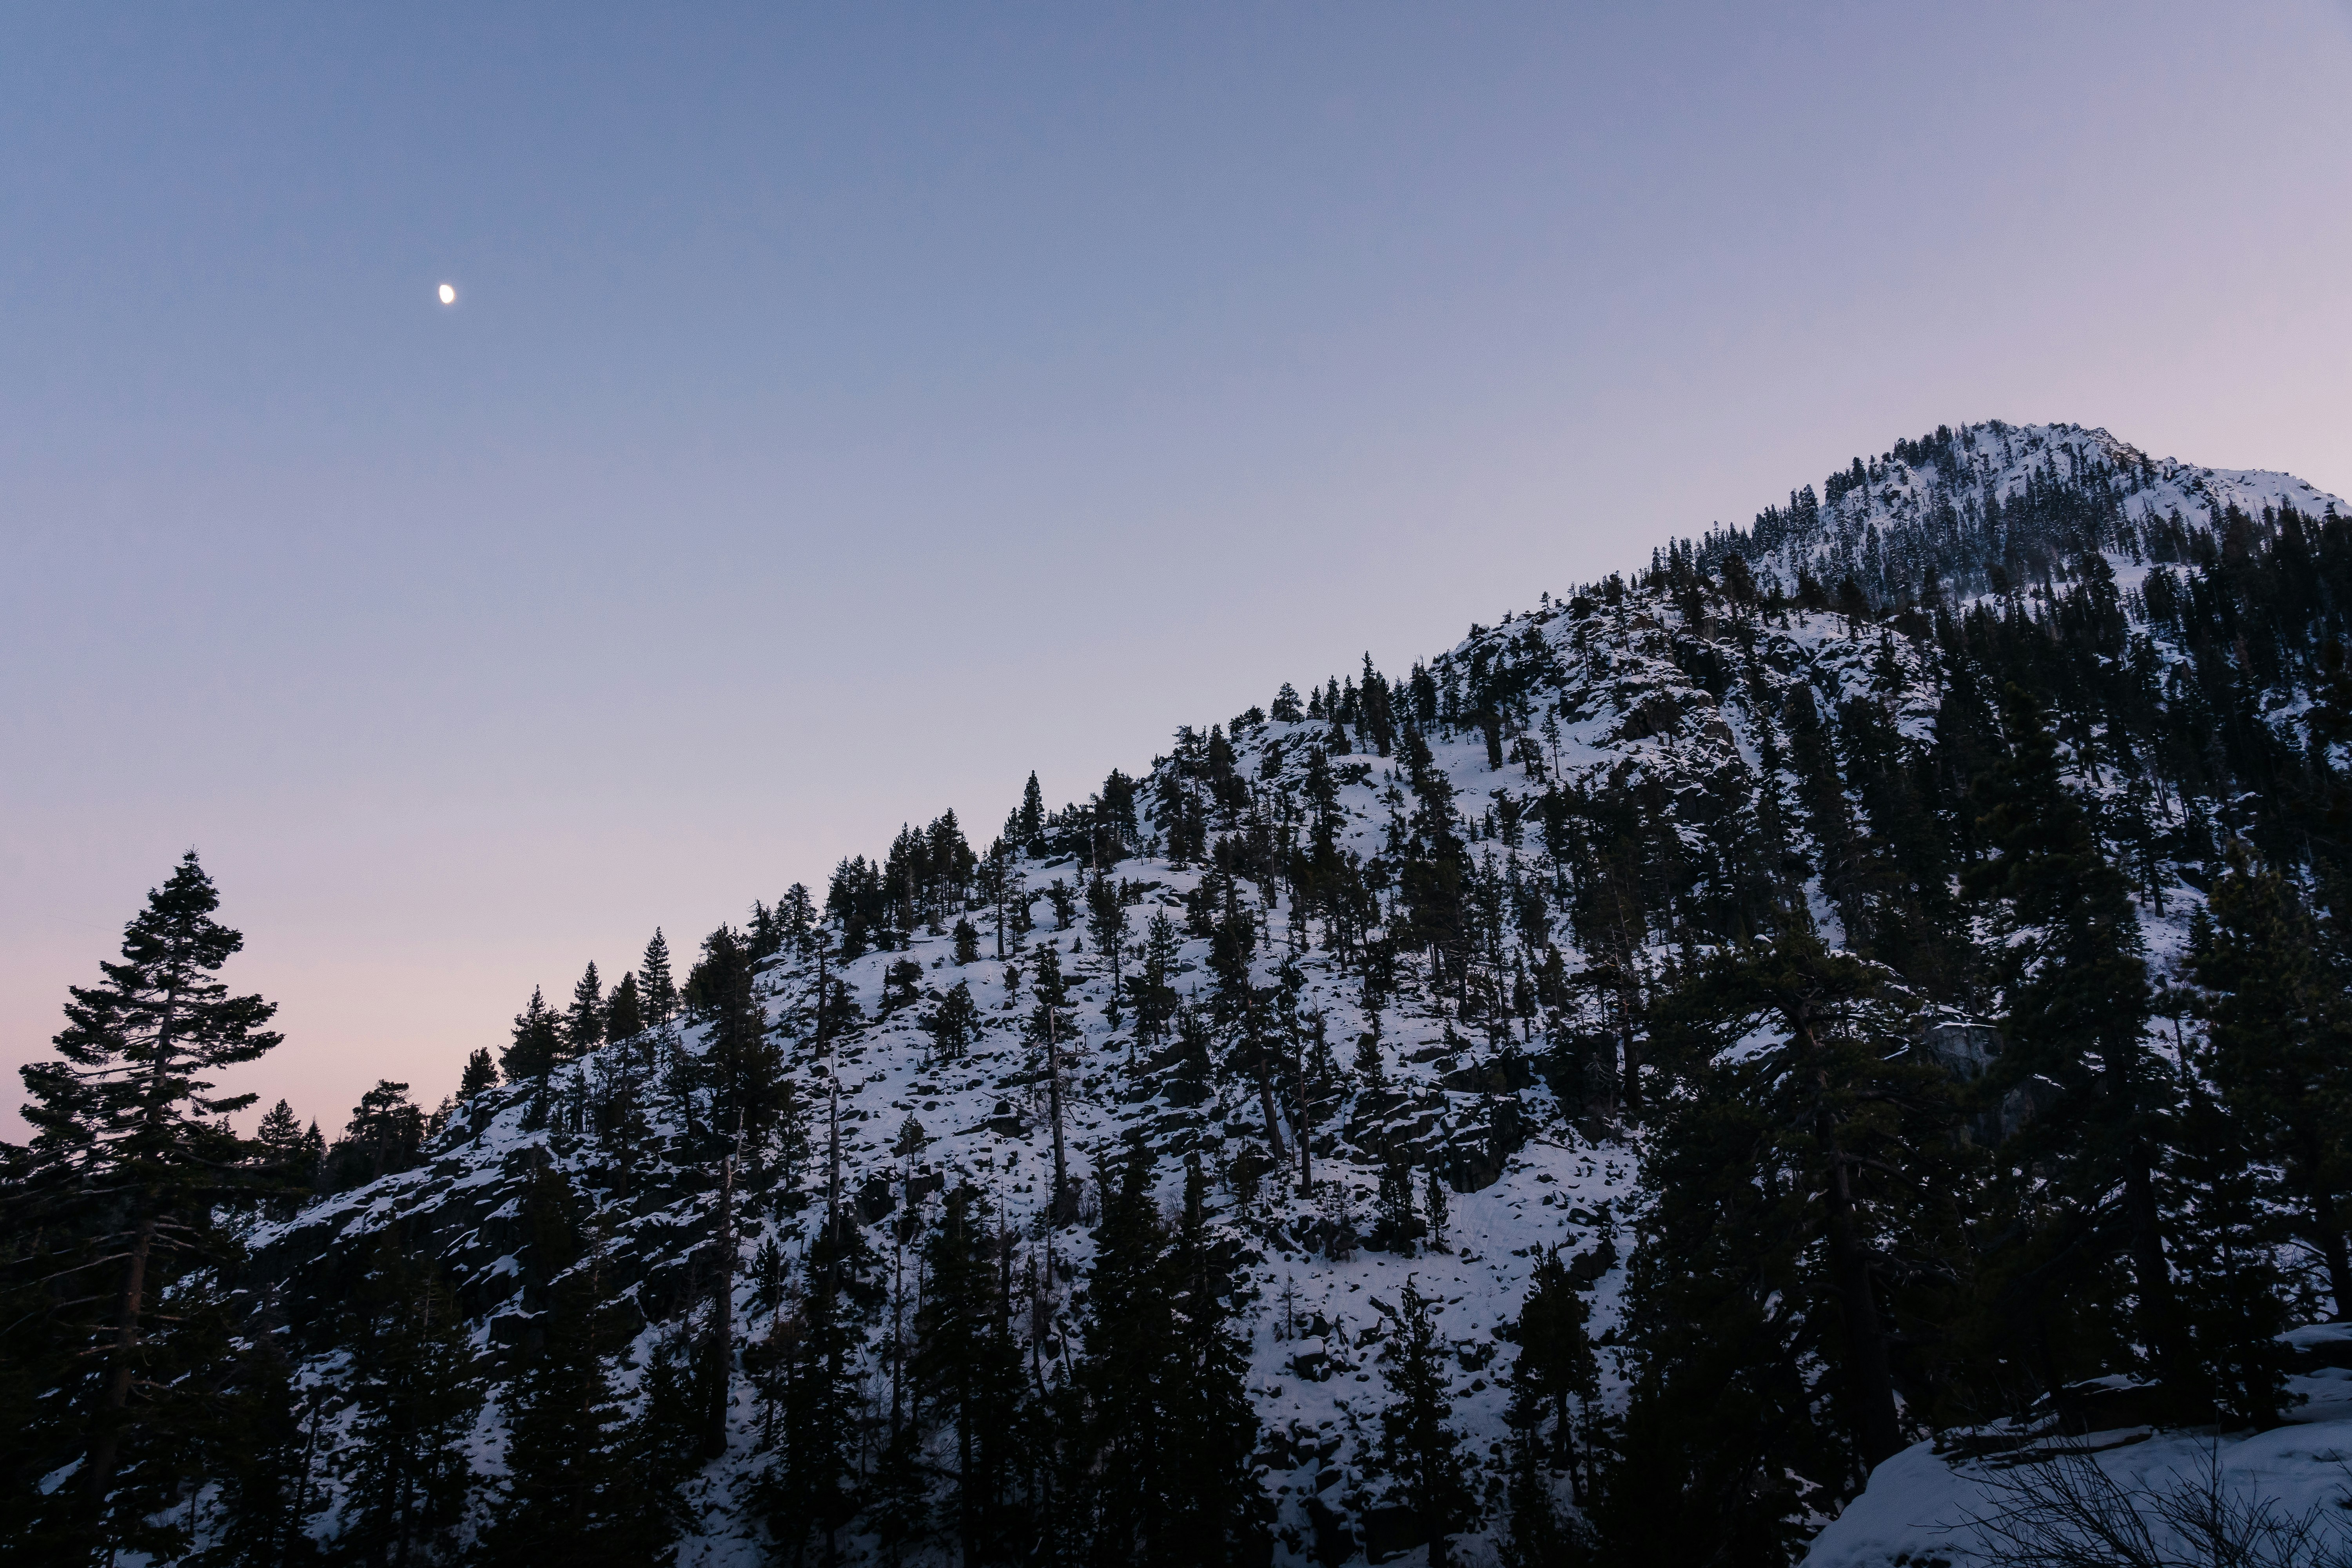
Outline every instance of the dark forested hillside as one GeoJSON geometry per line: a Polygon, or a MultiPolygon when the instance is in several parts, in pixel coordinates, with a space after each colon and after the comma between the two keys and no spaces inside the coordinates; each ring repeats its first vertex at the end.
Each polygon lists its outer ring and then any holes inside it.
{"type": "Polygon", "coordinates": [[[1960,1510],[2028,1522],[2049,1500],[1999,1479],[2056,1439],[2126,1432],[2142,1458],[2220,1432],[2286,1511],[2329,1502],[2326,1445],[2352,1446],[2352,518],[2297,479],[2155,462],[2097,430],[1991,424],[1908,440],[1622,574],[1516,611],[1400,675],[1361,661],[1174,740],[1168,753],[1055,810],[1034,777],[993,834],[943,815],[673,952],[658,931],[630,967],[535,993],[434,1110],[392,1081],[320,1127],[281,1102],[245,1138],[209,1081],[273,1047],[268,1006],[216,979],[238,942],[194,857],[157,892],[26,1082],[35,1141],[5,1151],[5,1551],[38,1562],[586,1562],[1759,1563],[2011,1561],[1958,1531],[1960,1510]]]}

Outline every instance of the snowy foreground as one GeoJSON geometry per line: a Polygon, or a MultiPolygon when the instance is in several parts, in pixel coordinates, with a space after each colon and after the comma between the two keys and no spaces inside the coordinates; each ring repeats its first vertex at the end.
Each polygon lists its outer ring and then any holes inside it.
{"type": "Polygon", "coordinates": [[[1879,1568],[1896,1563],[1948,1563],[1953,1568],[2016,1562],[2015,1548],[1987,1524],[2036,1495],[2070,1494],[2086,1505],[2063,1509],[2063,1521],[2045,1511],[2034,1522],[2056,1543],[2071,1522],[2075,1539],[2090,1540],[2098,1519],[2120,1519],[2111,1503],[2128,1500],[2150,1547],[2173,1554],[2151,1559],[2158,1563],[2321,1563],[2327,1547],[2352,1553],[2352,1322],[2294,1330],[2288,1339],[2312,1358],[2338,1362],[2292,1376],[2288,1395],[2304,1399],[2281,1426],[2264,1432],[2155,1431],[2142,1425],[2032,1441],[2002,1454],[1967,1458],[1919,1443],[1876,1468],[1864,1492],[1813,1540],[1806,1568],[1879,1568]],[[2192,1539],[2199,1520],[2230,1522],[2253,1538],[2264,1515],[2284,1526],[2312,1520],[2312,1537],[2298,1546],[2280,1545],[2281,1556],[2236,1559],[2213,1554],[2210,1540],[2192,1539]]]}

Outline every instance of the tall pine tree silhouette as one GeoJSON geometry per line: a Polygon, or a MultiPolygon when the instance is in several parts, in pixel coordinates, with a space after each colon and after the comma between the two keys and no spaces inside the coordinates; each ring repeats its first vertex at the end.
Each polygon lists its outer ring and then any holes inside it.
{"type": "Polygon", "coordinates": [[[120,962],[101,962],[99,984],[69,987],[66,1028],[53,1038],[58,1057],[22,1067],[34,1139],[5,1187],[5,1223],[19,1259],[36,1262],[51,1285],[31,1339],[68,1352],[54,1365],[50,1441],[79,1450],[78,1472],[44,1511],[64,1539],[129,1550],[173,1550],[177,1531],[146,1523],[187,1457],[181,1437],[207,1416],[197,1363],[218,1352],[206,1271],[231,1251],[217,1221],[230,1211],[265,1204],[289,1184],[262,1164],[268,1154],[235,1137],[225,1120],[257,1097],[215,1093],[215,1074],[259,1058],[282,1039],[267,1026],[276,1007],[257,995],[232,995],[217,973],[244,940],[214,919],[219,894],[192,849],[126,927],[120,962]]]}

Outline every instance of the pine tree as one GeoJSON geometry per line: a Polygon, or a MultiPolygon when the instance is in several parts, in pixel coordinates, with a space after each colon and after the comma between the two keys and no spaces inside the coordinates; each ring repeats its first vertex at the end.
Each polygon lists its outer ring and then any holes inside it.
{"type": "Polygon", "coordinates": [[[323,1490],[313,1483],[313,1453],[317,1440],[315,1410],[310,1429],[306,1429],[284,1353],[266,1333],[248,1344],[239,1357],[227,1393],[228,1404],[219,1434],[225,1457],[211,1545],[188,1558],[194,1568],[302,1568],[319,1562],[321,1555],[307,1527],[324,1504],[323,1490]]]}
{"type": "Polygon", "coordinates": [[[1115,1171],[1106,1173],[1100,1223],[1095,1232],[1096,1261],[1088,1284],[1082,1336],[1087,1352],[1075,1377],[1085,1402],[1086,1493],[1076,1500],[1093,1527],[1095,1555],[1113,1561],[1157,1563],[1165,1548],[1168,1521],[1163,1445],[1168,1412],[1164,1359],[1172,1335],[1171,1305],[1161,1264],[1164,1236],[1149,1191],[1150,1158],[1132,1137],[1115,1171]]]}
{"type": "Polygon", "coordinates": [[[2191,954],[2196,978],[2211,994],[2206,1008],[2215,1075],[2230,1107],[2248,1127],[2269,1202],[2297,1216],[2297,1229],[2322,1262],[2338,1320],[2352,1316],[2352,1261],[2347,1261],[2347,1195],[2352,1194],[2352,970],[2337,942],[2281,872],[2247,864],[2242,855],[2212,889],[2210,923],[2200,927],[2191,954]]]}
{"type": "Polygon", "coordinates": [[[1452,1401],[1433,1313],[1433,1301],[1419,1293],[1414,1278],[1409,1275],[1396,1311],[1394,1357],[1386,1374],[1391,1399],[1381,1414],[1383,1459],[1394,1484],[1428,1538],[1432,1568],[1442,1568],[1452,1560],[1450,1537],[1466,1524],[1473,1506],[1456,1433],[1444,1421],[1452,1401]]]}
{"type": "Polygon", "coordinates": [[[301,1142],[301,1124],[286,1100],[280,1099],[261,1120],[256,1130],[255,1142],[274,1155],[291,1160],[296,1156],[301,1142]]]}
{"type": "Polygon", "coordinates": [[[515,1017],[509,1045],[503,1050],[500,1066],[509,1082],[531,1081],[538,1085],[543,1097],[548,1078],[562,1054],[562,1022],[548,1005],[541,990],[536,986],[526,1010],[515,1017]]]}
{"type": "Polygon", "coordinates": [[[646,1023],[638,984],[635,972],[625,972],[614,987],[607,1005],[604,1022],[606,1037],[614,1042],[631,1041],[644,1031],[646,1023]]]}
{"type": "MultiPolygon", "coordinates": [[[[501,1396],[509,1414],[508,1474],[478,1553],[488,1568],[560,1562],[587,1565],[667,1564],[674,1557],[676,1501],[657,1489],[662,1468],[646,1461],[646,1429],[625,1415],[604,1364],[596,1327],[599,1259],[593,1254],[546,1281],[541,1343],[501,1396]]],[[[542,1170],[525,1200],[539,1272],[562,1268],[578,1245],[572,1200],[563,1177],[542,1170]]]]}
{"type": "Polygon", "coordinates": [[[658,927],[646,945],[637,971],[644,1017],[648,1027],[658,1029],[671,1023],[677,1015],[678,998],[666,941],[658,927]]]}
{"type": "Polygon", "coordinates": [[[750,1145],[762,1147],[773,1134],[782,1108],[784,1083],[782,1054],[754,989],[755,972],[750,950],[731,928],[721,925],[707,940],[688,987],[709,1023],[700,1070],[713,1092],[712,1113],[717,1129],[730,1135],[740,1130],[750,1145]]]}
{"type": "Polygon", "coordinates": [[[942,994],[939,1004],[922,1017],[922,1026],[931,1038],[935,1053],[940,1061],[957,1061],[979,1037],[981,1024],[979,1010],[966,982],[960,981],[942,994]]]}
{"type": "Polygon", "coordinates": [[[1246,1387],[1248,1352],[1234,1323],[1232,1251],[1210,1234],[1205,1211],[1205,1179],[1197,1156],[1187,1158],[1182,1211],[1168,1259],[1171,1283],[1172,1322],[1167,1384],[1167,1559],[1175,1564],[1234,1565],[1263,1561],[1270,1521],[1267,1497],[1251,1469],[1261,1427],[1246,1387]]]}
{"type": "Polygon", "coordinates": [[[1155,1045],[1175,1014],[1178,998],[1172,981],[1179,960],[1180,940],[1175,927],[1163,911],[1155,910],[1147,928],[1140,970],[1132,988],[1138,1031],[1146,1046],[1155,1045]]]}
{"type": "Polygon", "coordinates": [[[1373,1244],[1402,1257],[1412,1257],[1416,1240],[1423,1233],[1423,1226],[1413,1203],[1411,1167],[1392,1154],[1383,1161],[1376,1198],[1376,1228],[1373,1244]]]}
{"type": "Polygon", "coordinates": [[[1627,1561],[1774,1561],[1801,1537],[1800,1475],[1847,1495],[1906,1441],[1895,1391],[1933,1392],[1961,1303],[1950,1282],[1967,1276],[1958,1211],[1971,1186],[1948,1074],[1904,1058],[1908,1019],[1883,969],[1825,949],[1808,925],[1791,920],[1772,940],[1726,950],[1696,964],[1654,1011],[1654,1057],[1678,1070],[1643,1179],[1651,1197],[1626,1288],[1632,1382],[1622,1438],[1598,1510],[1603,1542],[1627,1561]]]}
{"type": "Polygon", "coordinates": [[[595,963],[593,959],[572,989],[572,1005],[563,1014],[563,1055],[566,1060],[576,1061],[604,1043],[604,983],[597,978],[595,963]]]}
{"type": "Polygon", "coordinates": [[[1118,1027],[1121,998],[1122,961],[1125,948],[1126,915],[1118,885],[1098,872],[1087,887],[1087,900],[1089,913],[1088,932],[1110,985],[1105,1012],[1112,1027],[1118,1027]]]}
{"type": "Polygon", "coordinates": [[[854,1354],[856,1333],[843,1286],[845,1242],[856,1235],[835,1212],[807,1253],[804,1293],[799,1318],[782,1336],[782,1440],[778,1462],[755,1484],[754,1496],[788,1562],[802,1562],[812,1533],[818,1537],[826,1563],[838,1559],[838,1533],[858,1512],[857,1471],[854,1449],[859,1396],[854,1354]]]}
{"type": "Polygon", "coordinates": [[[998,1270],[998,1252],[984,1196],[969,1183],[961,1183],[944,1195],[940,1223],[924,1243],[926,1285],[915,1321],[916,1349],[909,1366],[920,1405],[951,1429],[953,1456],[946,1512],[952,1521],[961,1563],[977,1563],[1003,1559],[1013,1533],[1015,1467],[1012,1446],[1020,1439],[1022,1373],[998,1270]]]}
{"type": "Polygon", "coordinates": [[[1036,773],[1032,770],[1024,787],[1022,803],[1010,826],[1014,830],[1007,835],[1034,856],[1042,855],[1045,814],[1042,794],[1036,773]]]}
{"type": "Polygon", "coordinates": [[[348,1123],[340,1163],[349,1169],[352,1185],[411,1167],[415,1161],[425,1135],[425,1113],[408,1099],[408,1084],[381,1080],[363,1095],[348,1123]]]}
{"type": "Polygon", "coordinates": [[[470,1100],[499,1083],[499,1070],[488,1048],[478,1048],[469,1055],[461,1077],[458,1097],[461,1101],[470,1100]]]}
{"type": "Polygon", "coordinates": [[[54,1039],[58,1058],[20,1068],[31,1099],[23,1110],[36,1135],[0,1192],[8,1255],[48,1279],[36,1325],[11,1333],[68,1352],[47,1408],[65,1414],[42,1422],[51,1468],[79,1454],[74,1482],[43,1505],[47,1522],[81,1544],[166,1552],[178,1549],[177,1527],[148,1524],[186,1459],[183,1435],[208,1418],[202,1365],[228,1350],[206,1271],[231,1250],[216,1222],[224,1213],[268,1203],[288,1183],[257,1163],[269,1157],[227,1131],[226,1120],[257,1097],[214,1093],[212,1074],[257,1059],[281,1041],[267,1026],[276,1008],[257,995],[232,996],[216,973],[243,939],[214,920],[219,896],[192,850],[126,928],[121,963],[102,963],[100,984],[70,987],[66,1026],[54,1039]]]}
{"type": "Polygon", "coordinates": [[[350,1394],[355,1412],[347,1462],[350,1486],[346,1534],[373,1563],[406,1564],[436,1561],[467,1509],[473,1480],[467,1441],[484,1396],[465,1324],[454,1296],[427,1263],[387,1236],[351,1306],[340,1340],[350,1353],[350,1394]]]}
{"type": "MultiPolygon", "coordinates": [[[[1993,904],[2004,939],[1996,967],[2007,1004],[2009,1044],[1992,1080],[2001,1089],[2036,1079],[2055,1086],[2056,1094],[2002,1150],[2016,1192],[2046,1185],[2057,1216],[2049,1249],[2091,1261],[2112,1250],[2097,1239],[2110,1194],[2120,1197],[2127,1256],[2135,1277],[2138,1328],[2168,1386],[2190,1398],[2199,1380],[2179,1320],[2155,1180],[2169,1094],[2143,1039],[2152,1006],[2143,942],[2126,881],[2105,855],[2080,799],[2063,781],[2056,745],[2040,700],[2013,682],[2006,688],[2002,716],[2011,754],[1978,784],[1979,829],[1999,854],[1964,874],[1966,889],[1993,904]]],[[[2080,1274],[2071,1282],[2079,1295],[2090,1283],[2080,1274]]]]}
{"type": "Polygon", "coordinates": [[[1598,1361],[1586,1330],[1590,1309],[1573,1288],[1557,1245],[1538,1253],[1516,1326],[1519,1354],[1512,1376],[1514,1424],[1533,1443],[1538,1440],[1545,1415],[1549,1415],[1552,1430],[1548,1455],[1552,1467],[1568,1469],[1580,1493],[1591,1468],[1590,1455],[1579,1456],[1575,1415],[1593,1408],[1600,1394],[1598,1361]]]}

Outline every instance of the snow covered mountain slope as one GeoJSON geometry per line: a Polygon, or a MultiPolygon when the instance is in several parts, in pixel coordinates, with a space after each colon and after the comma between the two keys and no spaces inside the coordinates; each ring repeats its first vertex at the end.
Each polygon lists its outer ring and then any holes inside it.
{"type": "Polygon", "coordinates": [[[1850,574],[1879,605],[1916,597],[1931,568],[1948,590],[1966,597],[1998,591],[1997,572],[2023,584],[2040,580],[2082,546],[2084,531],[2103,531],[2102,547],[2122,549],[2127,530],[2137,546],[2159,556],[2191,526],[2214,523],[2232,507],[2251,517],[2288,506],[2315,519],[2341,502],[2292,475],[2273,471],[2218,469],[2151,458],[2100,429],[2062,424],[2012,426],[1995,421],[1906,442],[1830,478],[1818,495],[1809,484],[1759,514],[1750,528],[1711,530],[1699,542],[1699,557],[1712,564],[1735,552],[1793,594],[1802,574],[1832,587],[1850,574]]]}
{"type": "MultiPolygon", "coordinates": [[[[760,1028],[790,1100],[736,1155],[709,1008],[459,1104],[412,1168],[328,1197],[255,1232],[247,1288],[285,1328],[335,1433],[348,1435],[337,1321],[388,1237],[444,1270],[485,1363],[506,1367],[538,1345],[557,1277],[592,1268],[626,1397],[642,1403],[665,1356],[725,1321],[735,1356],[724,1447],[690,1483],[685,1563],[764,1562],[775,1540],[751,1482],[773,1464],[770,1397],[748,1369],[792,1314],[793,1273],[837,1205],[861,1235],[858,1371],[873,1429],[893,1407],[916,1248],[959,1185],[986,1194],[1021,1272],[1024,1355],[1041,1380],[1072,1357],[1106,1178],[1132,1148],[1171,1211],[1195,1163],[1208,1182],[1210,1226],[1241,1273],[1249,1373],[1279,1563],[1382,1561],[1421,1549],[1377,1450],[1401,1290],[1433,1297],[1478,1522],[1459,1543],[1476,1561],[1502,1513],[1512,1327],[1543,1249],[1556,1247],[1591,1306],[1603,1410],[1622,1403],[1626,1368],[1612,1354],[1642,1210],[1643,1000],[1695,952],[1765,930],[1782,888],[1794,888],[1833,945],[1893,941],[1901,800],[1951,817],[1969,783],[1941,729],[1982,695],[1956,686],[1950,626],[1973,604],[2023,618],[2075,586],[2109,583],[2158,701],[2190,725],[2199,652],[2163,616],[2165,585],[2245,535],[2277,536],[2282,508],[2318,520],[2341,507],[2294,478],[2156,463],[2099,430],[1988,424],[1906,444],[1733,530],[1662,549],[1651,570],[1515,611],[1398,680],[1364,671],[1178,737],[1170,755],[1060,812],[1007,823],[1001,897],[950,854],[847,868],[814,923],[761,906],[753,938],[760,1028]],[[525,1215],[525,1193],[551,1170],[583,1206],[590,1256],[551,1265],[525,1215]],[[1139,1022],[1140,977],[1156,942],[1176,1016],[1139,1022]],[[1069,990],[1043,1038],[1034,994],[1048,949],[1069,990]],[[1846,799],[1854,832],[1834,843],[1806,768],[1846,799]],[[1442,837],[1446,887],[1412,880],[1442,837]],[[1077,1212],[1055,1215],[1057,1141],[1077,1212]]],[[[2068,736],[2075,777],[2137,824],[2141,906],[2158,962],[2176,954],[2222,838],[2259,815],[2242,791],[2147,791],[2114,763],[2093,723],[2068,736]]],[[[1895,1460],[1816,1548],[1820,1563],[1861,1563],[1934,1544],[1884,1520],[1950,1511],[1958,1473],[1923,1447],[1895,1460]]],[[[2309,669],[2250,676],[2243,745],[2303,751],[2309,669]]],[[[498,1476],[509,1414],[492,1397],[471,1439],[478,1471],[498,1476]]],[[[879,1549],[863,1518],[842,1537],[853,1553],[879,1549]]],[[[1973,1027],[1958,997],[1922,1017],[1973,1027]]],[[[318,1529],[331,1535],[352,1499],[337,1490],[318,1529]]]]}

